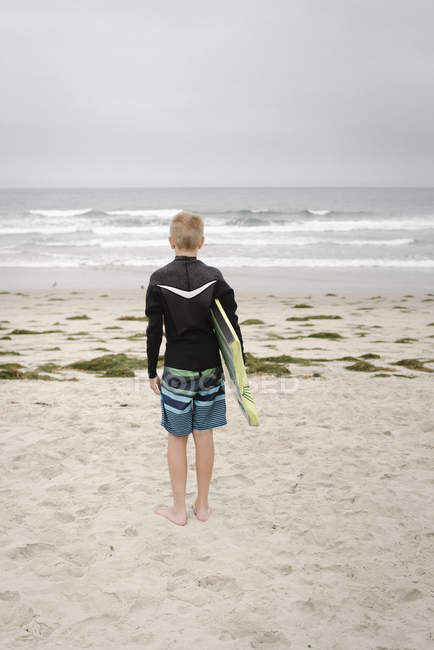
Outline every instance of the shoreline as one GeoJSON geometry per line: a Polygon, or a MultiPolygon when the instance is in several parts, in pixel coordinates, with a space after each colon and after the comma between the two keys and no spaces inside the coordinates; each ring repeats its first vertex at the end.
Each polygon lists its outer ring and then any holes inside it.
{"type": "MultiPolygon", "coordinates": [[[[432,269],[401,270],[378,268],[361,269],[347,268],[314,269],[305,267],[275,267],[271,268],[253,267],[222,267],[222,272],[227,280],[236,291],[280,294],[314,292],[318,294],[330,292],[346,292],[355,295],[366,295],[380,292],[391,296],[411,292],[421,295],[432,291],[434,284],[434,274],[432,269]]],[[[1,269],[0,290],[47,290],[55,287],[61,289],[136,289],[147,285],[151,272],[155,269],[151,265],[141,267],[124,267],[116,269],[103,267],[98,268],[92,267],[73,268],[5,267],[1,269]]]]}

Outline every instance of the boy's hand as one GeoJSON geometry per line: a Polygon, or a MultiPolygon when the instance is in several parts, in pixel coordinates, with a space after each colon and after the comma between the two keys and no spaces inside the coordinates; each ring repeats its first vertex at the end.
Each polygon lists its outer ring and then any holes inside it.
{"type": "Polygon", "coordinates": [[[151,389],[155,394],[160,395],[161,382],[159,376],[157,375],[156,377],[152,378],[149,379],[149,384],[151,389]]]}

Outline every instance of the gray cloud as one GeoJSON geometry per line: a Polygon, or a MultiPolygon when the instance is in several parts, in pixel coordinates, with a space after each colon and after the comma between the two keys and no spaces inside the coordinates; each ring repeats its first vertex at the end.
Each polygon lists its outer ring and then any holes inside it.
{"type": "Polygon", "coordinates": [[[432,36],[434,4],[423,0],[293,0],[237,0],[227,3],[193,0],[89,1],[80,3],[17,0],[2,3],[0,22],[1,73],[0,164],[1,186],[214,185],[434,185],[434,46],[432,36]]]}

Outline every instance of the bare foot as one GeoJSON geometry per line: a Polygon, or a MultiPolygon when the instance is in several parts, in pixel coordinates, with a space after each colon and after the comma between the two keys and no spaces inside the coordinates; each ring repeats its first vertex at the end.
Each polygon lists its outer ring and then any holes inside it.
{"type": "Polygon", "coordinates": [[[212,511],[211,508],[198,507],[195,502],[192,506],[192,508],[193,512],[197,518],[201,521],[207,521],[212,511]]]}
{"type": "Polygon", "coordinates": [[[187,521],[186,511],[184,510],[183,512],[175,511],[174,507],[167,507],[161,506],[154,510],[155,514],[160,515],[168,519],[174,523],[181,526],[185,525],[187,521]]]}

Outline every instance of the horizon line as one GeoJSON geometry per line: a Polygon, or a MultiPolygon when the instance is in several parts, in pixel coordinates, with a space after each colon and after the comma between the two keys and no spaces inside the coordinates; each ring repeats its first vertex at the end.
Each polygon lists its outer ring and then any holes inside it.
{"type": "Polygon", "coordinates": [[[64,185],[44,186],[0,186],[0,191],[19,190],[89,190],[132,189],[136,190],[159,189],[243,189],[288,189],[292,190],[303,189],[408,189],[434,189],[434,185],[148,185],[91,185],[87,186],[77,185],[64,185]]]}

